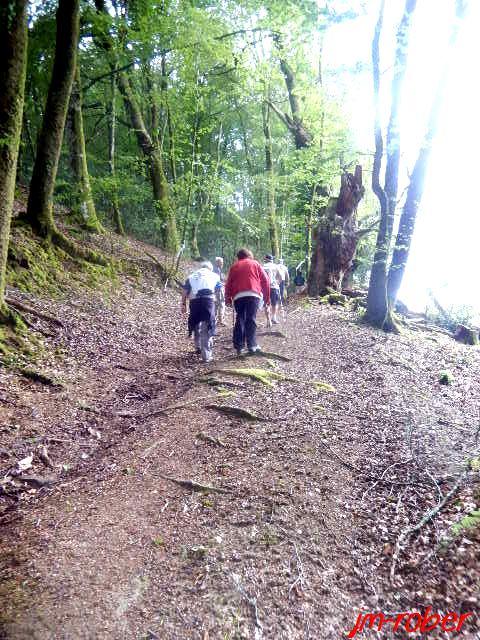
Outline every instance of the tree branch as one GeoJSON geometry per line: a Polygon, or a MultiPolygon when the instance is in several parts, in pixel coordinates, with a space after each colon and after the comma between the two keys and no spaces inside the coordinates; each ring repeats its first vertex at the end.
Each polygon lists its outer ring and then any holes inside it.
{"type": "Polygon", "coordinates": [[[112,69],[108,72],[94,78],[86,85],[82,89],[83,94],[90,89],[93,85],[102,80],[110,77],[128,69],[134,66],[135,62],[131,62],[123,66],[112,69]]]}
{"type": "Polygon", "coordinates": [[[278,109],[274,103],[267,99],[267,103],[289,130],[292,130],[292,123],[288,115],[289,114],[284,113],[278,109]]]}

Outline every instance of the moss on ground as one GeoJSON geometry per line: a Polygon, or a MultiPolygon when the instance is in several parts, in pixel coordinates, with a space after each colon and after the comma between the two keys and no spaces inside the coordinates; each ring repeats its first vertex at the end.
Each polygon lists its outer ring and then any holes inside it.
{"type": "Polygon", "coordinates": [[[9,250],[9,257],[7,267],[7,282],[8,286],[24,292],[59,298],[68,290],[83,288],[99,290],[106,294],[118,285],[120,272],[128,270],[126,266],[120,262],[111,261],[106,265],[93,264],[81,259],[74,259],[59,247],[34,236],[27,227],[18,227],[13,230],[9,250]]]}
{"type": "MultiPolygon", "coordinates": [[[[34,294],[47,298],[59,299],[70,292],[88,289],[99,291],[106,300],[120,284],[119,275],[126,272],[139,279],[141,274],[136,266],[126,261],[108,260],[105,265],[94,264],[80,258],[73,258],[60,247],[34,235],[29,227],[21,225],[13,227],[9,248],[7,267],[7,287],[26,293],[34,294]]],[[[4,366],[17,367],[36,359],[44,348],[34,331],[30,331],[21,314],[7,307],[0,325],[0,361],[4,366]]]]}

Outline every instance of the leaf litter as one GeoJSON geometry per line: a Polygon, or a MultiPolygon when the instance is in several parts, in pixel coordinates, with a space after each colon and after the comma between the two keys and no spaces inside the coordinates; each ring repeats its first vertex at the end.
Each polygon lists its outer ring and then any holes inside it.
{"type": "MultiPolygon", "coordinates": [[[[2,477],[0,503],[3,592],[10,594],[0,617],[2,638],[69,636],[73,637],[250,638],[294,639],[307,637],[338,638],[351,628],[359,611],[408,611],[425,605],[443,611],[478,610],[480,529],[477,525],[480,503],[478,457],[480,359],[478,352],[439,335],[435,344],[416,333],[391,337],[357,324],[353,312],[312,304],[290,308],[281,335],[288,335],[288,357],[258,385],[247,372],[237,375],[227,371],[231,351],[228,331],[223,328],[215,349],[217,375],[246,379],[235,385],[235,406],[266,419],[251,421],[204,406],[201,378],[211,375],[193,354],[178,307],[178,292],[159,286],[155,268],[138,282],[125,278],[109,300],[78,296],[62,301],[25,300],[61,318],[65,330],[47,340],[41,368],[64,380],[63,387],[41,386],[5,369],[0,372],[1,447],[2,477]],[[451,385],[439,385],[438,371],[452,371],[451,385]],[[428,517],[454,488],[452,495],[432,517],[428,517]],[[44,483],[46,467],[57,481],[44,483]],[[426,520],[414,534],[404,533],[426,520]],[[52,467],[39,457],[46,451],[52,467]],[[179,408],[162,413],[161,406],[179,408]],[[30,482],[20,478],[30,472],[30,482]]],[[[280,349],[268,334],[261,336],[264,349],[280,349]]],[[[131,245],[141,255],[142,244],[131,245]]]]}

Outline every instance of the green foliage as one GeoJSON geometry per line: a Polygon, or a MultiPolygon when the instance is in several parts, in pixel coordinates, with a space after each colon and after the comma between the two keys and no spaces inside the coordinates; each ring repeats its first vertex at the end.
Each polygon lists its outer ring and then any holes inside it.
{"type": "Polygon", "coordinates": [[[454,536],[457,536],[467,530],[478,527],[480,524],[480,510],[473,510],[458,522],[451,526],[451,531],[454,536]]]}
{"type": "MultiPolygon", "coordinates": [[[[337,193],[341,168],[357,161],[346,116],[328,88],[318,85],[318,57],[311,43],[333,23],[354,17],[354,3],[337,0],[322,8],[314,1],[246,0],[231,2],[136,0],[115,6],[106,0],[107,13],[97,13],[92,2],[81,3],[83,35],[79,51],[80,74],[83,80],[83,112],[88,164],[95,203],[102,224],[113,227],[112,202],[117,197],[127,232],[152,243],[161,243],[162,229],[153,201],[149,167],[132,128],[120,92],[112,93],[111,62],[125,68],[152,142],[159,147],[169,185],[170,199],[186,250],[210,256],[224,255],[228,264],[241,244],[249,245],[260,256],[269,246],[269,228],[266,214],[268,181],[266,176],[262,105],[267,96],[283,113],[289,110],[286,87],[273,34],[280,34],[286,59],[295,76],[296,94],[301,105],[302,118],[313,140],[310,147],[297,151],[291,135],[279,117],[272,112],[269,118],[272,136],[276,211],[282,253],[289,264],[296,264],[305,258],[305,219],[313,212],[313,224],[326,196],[312,197],[312,185],[319,183],[329,194],[337,193]],[[109,123],[113,105],[117,114],[115,142],[115,175],[109,168],[109,123]],[[108,50],[101,45],[106,36],[112,44],[108,50]]],[[[35,140],[41,124],[54,52],[55,2],[35,4],[30,32],[27,86],[20,172],[23,182],[28,182],[35,153],[35,140]]],[[[56,189],[56,200],[71,208],[75,193],[69,157],[66,148],[61,157],[56,189]]],[[[363,253],[365,264],[370,254],[367,236],[363,253]]],[[[371,208],[359,212],[360,217],[371,214],[371,208]]]]}
{"type": "Polygon", "coordinates": [[[426,314],[430,322],[453,332],[459,324],[467,326],[471,326],[477,314],[475,308],[469,305],[461,304],[454,304],[445,307],[444,310],[445,313],[441,313],[436,307],[433,309],[428,309],[426,314]]]}

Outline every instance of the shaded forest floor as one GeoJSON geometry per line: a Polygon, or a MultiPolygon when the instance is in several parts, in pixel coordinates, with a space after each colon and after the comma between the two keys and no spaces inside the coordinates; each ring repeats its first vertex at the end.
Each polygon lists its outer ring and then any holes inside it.
{"type": "MultiPolygon", "coordinates": [[[[287,337],[259,332],[262,348],[289,356],[291,361],[233,358],[230,326],[219,328],[214,366],[199,363],[187,338],[177,291],[161,288],[153,263],[139,259],[142,279],[123,277],[108,297],[90,292],[59,301],[23,296],[62,320],[64,327],[48,338],[40,368],[58,383],[52,386],[32,381],[7,370],[0,370],[1,474],[33,453],[32,479],[15,498],[1,498],[1,639],[254,639],[341,638],[352,627],[359,612],[383,611],[387,615],[431,607],[438,612],[476,613],[459,637],[478,638],[479,528],[452,532],[452,525],[480,506],[479,463],[466,461],[479,455],[480,352],[441,335],[420,333],[389,336],[361,325],[353,312],[292,300],[280,329],[287,337]],[[213,369],[262,367],[292,379],[274,382],[274,387],[213,369]],[[411,536],[406,533],[455,486],[461,473],[462,481],[442,510],[411,536]],[[255,423],[219,413],[211,404],[243,407],[265,418],[255,423]],[[229,491],[201,493],[171,481],[164,476],[210,485],[229,491]],[[223,380],[228,393],[201,381],[207,373],[223,380]],[[454,375],[451,385],[439,385],[439,371],[447,369],[454,375]],[[335,391],[322,390],[309,382],[326,381],[335,391]],[[186,406],[161,413],[163,408],[182,403],[186,406]]],[[[404,637],[386,628],[381,634],[367,630],[356,637],[404,637]]],[[[451,637],[435,630],[429,637],[451,637]]]]}

